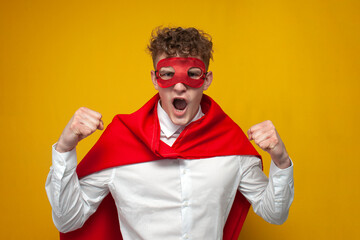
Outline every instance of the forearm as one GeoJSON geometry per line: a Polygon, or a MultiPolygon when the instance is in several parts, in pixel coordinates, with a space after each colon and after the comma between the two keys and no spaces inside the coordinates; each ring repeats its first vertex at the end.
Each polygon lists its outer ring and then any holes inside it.
{"type": "MultiPolygon", "coordinates": [[[[260,199],[252,204],[254,211],[266,221],[275,224],[283,224],[286,220],[288,216],[290,206],[293,200],[294,196],[294,188],[292,172],[292,166],[288,167],[290,168],[279,170],[273,175],[270,172],[270,177],[268,183],[264,192],[260,199]]],[[[274,167],[273,162],[271,167],[275,168],[274,167]]]]}
{"type": "Polygon", "coordinates": [[[70,175],[62,178],[62,180],[58,180],[54,173],[50,170],[46,184],[46,190],[50,203],[52,207],[52,211],[53,221],[55,225],[60,232],[66,232],[74,230],[82,226],[86,219],[85,215],[87,211],[83,208],[84,204],[79,189],[79,183],[76,175],[70,175]]]}
{"type": "Polygon", "coordinates": [[[101,187],[94,186],[90,179],[90,184],[88,183],[89,179],[79,180],[76,173],[76,167],[77,163],[75,150],[65,153],[57,153],[53,147],[53,164],[48,175],[45,187],[51,205],[53,210],[53,222],[60,232],[66,232],[74,230],[81,227],[88,218],[96,209],[103,197],[105,197],[108,192],[105,184],[99,184],[101,187]]]}
{"type": "Polygon", "coordinates": [[[261,172],[261,166],[253,166],[247,170],[246,176],[243,179],[243,186],[241,190],[251,203],[255,213],[256,213],[269,223],[276,224],[281,224],[285,222],[288,216],[290,206],[293,200],[294,196],[293,171],[293,165],[285,169],[279,169],[272,161],[270,170],[269,179],[261,172]]]}

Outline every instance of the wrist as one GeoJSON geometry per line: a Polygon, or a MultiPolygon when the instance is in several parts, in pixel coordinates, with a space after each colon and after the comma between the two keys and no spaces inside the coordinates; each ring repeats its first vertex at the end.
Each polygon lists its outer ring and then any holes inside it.
{"type": "Polygon", "coordinates": [[[278,168],[283,169],[287,168],[291,166],[291,161],[289,156],[286,152],[282,157],[278,158],[272,158],[273,161],[278,168]]]}
{"type": "Polygon", "coordinates": [[[55,147],[55,150],[58,152],[62,153],[71,151],[74,147],[70,147],[65,145],[60,142],[58,142],[55,147]]]}

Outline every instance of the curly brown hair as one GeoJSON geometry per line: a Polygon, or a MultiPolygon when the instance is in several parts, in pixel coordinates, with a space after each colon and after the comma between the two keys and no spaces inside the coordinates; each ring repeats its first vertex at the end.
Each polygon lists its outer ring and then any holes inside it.
{"type": "Polygon", "coordinates": [[[200,57],[204,62],[208,70],[208,68],[210,59],[213,59],[212,53],[213,53],[212,45],[212,40],[210,35],[202,31],[195,28],[183,28],[179,27],[173,28],[165,28],[159,27],[153,30],[149,45],[147,47],[152,57],[154,64],[155,64],[156,59],[159,55],[164,53],[170,56],[174,56],[178,54],[180,57],[196,56],[200,57]]]}

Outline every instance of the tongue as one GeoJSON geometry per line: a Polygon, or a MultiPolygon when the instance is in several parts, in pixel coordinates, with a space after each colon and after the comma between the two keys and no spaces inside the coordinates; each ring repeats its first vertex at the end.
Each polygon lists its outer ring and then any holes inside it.
{"type": "Polygon", "coordinates": [[[179,99],[175,99],[173,103],[175,108],[178,110],[184,110],[186,108],[187,104],[185,100],[179,99]]]}

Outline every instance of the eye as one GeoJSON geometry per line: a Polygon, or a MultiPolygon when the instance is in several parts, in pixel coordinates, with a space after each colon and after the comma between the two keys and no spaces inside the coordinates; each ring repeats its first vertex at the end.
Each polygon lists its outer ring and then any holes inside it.
{"type": "Polygon", "coordinates": [[[175,70],[171,67],[164,67],[159,70],[159,77],[163,79],[163,80],[167,80],[171,79],[174,75],[175,74],[175,70]]]}
{"type": "Polygon", "coordinates": [[[174,73],[172,72],[159,72],[159,74],[160,78],[164,79],[164,80],[172,78],[174,75],[174,73]]]}
{"type": "Polygon", "coordinates": [[[203,71],[199,68],[190,68],[188,71],[188,76],[193,79],[200,79],[203,75],[203,71]]]}

